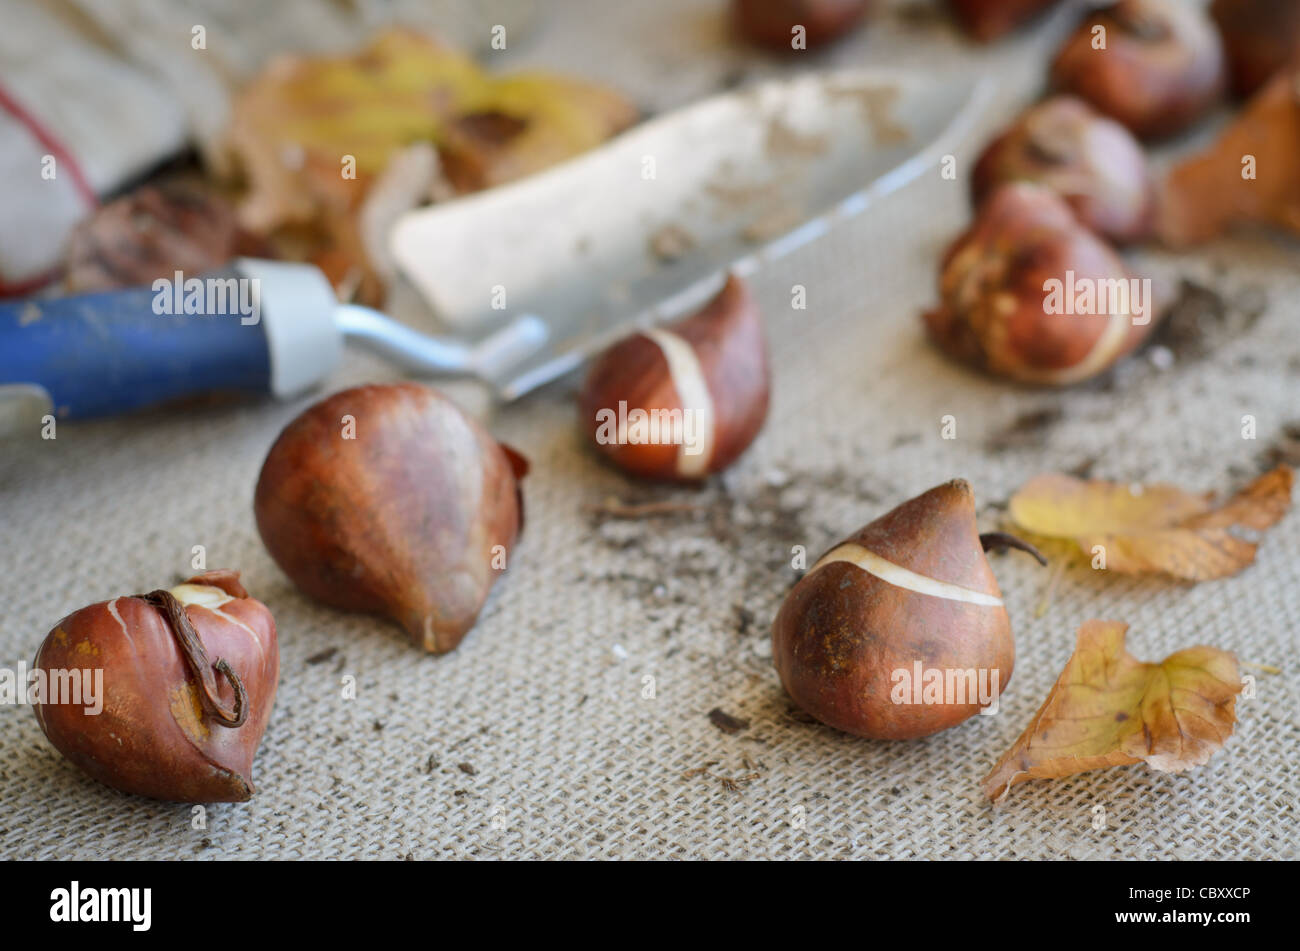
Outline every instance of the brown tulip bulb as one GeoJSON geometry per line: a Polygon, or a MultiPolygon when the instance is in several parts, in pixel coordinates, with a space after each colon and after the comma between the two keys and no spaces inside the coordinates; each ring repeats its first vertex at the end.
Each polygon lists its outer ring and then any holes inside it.
{"type": "Polygon", "coordinates": [[[941,305],[923,316],[931,337],[948,356],[1000,376],[1031,384],[1069,385],[1100,374],[1138,346],[1154,327],[1158,308],[1149,281],[1133,280],[1118,253],[1079,223],[1065,201],[1048,187],[1027,183],[1004,184],[983,203],[971,228],[950,247],[942,262],[939,283],[941,305]]]}
{"type": "Polygon", "coordinates": [[[949,5],[963,28],[976,39],[986,42],[993,40],[1017,28],[1059,2],[1059,0],[949,0],[949,5]]]}
{"type": "Polygon", "coordinates": [[[263,543],[279,566],[301,590],[321,602],[341,609],[384,616],[398,622],[416,643],[434,654],[453,650],[473,626],[493,584],[504,568],[523,521],[519,482],[527,467],[522,458],[498,443],[446,397],[429,387],[407,383],[363,386],[339,392],[311,406],[289,424],[274,443],[261,469],[253,505],[263,543]]]}
{"type": "Polygon", "coordinates": [[[1300,0],[1214,0],[1210,8],[1210,13],[1220,30],[1226,54],[1232,91],[1239,97],[1249,97],[1285,66],[1300,59],[1300,0]]]}
{"type": "Polygon", "coordinates": [[[1081,223],[1102,235],[1118,242],[1138,241],[1150,236],[1154,218],[1154,190],[1145,154],[1130,132],[1118,123],[1095,112],[1081,100],[1071,96],[1056,96],[1030,108],[986,148],[975,165],[972,177],[973,200],[979,205],[1002,184],[1018,181],[1036,182],[1049,187],[1066,200],[1081,223]]]}
{"type": "Polygon", "coordinates": [[[59,621],[39,648],[33,665],[46,684],[44,696],[34,707],[38,722],[51,743],[70,761],[98,781],[122,791],[163,800],[202,803],[247,801],[253,794],[252,763],[272,710],[279,674],[279,655],[274,620],[265,605],[249,596],[233,571],[208,571],[169,590],[116,598],[84,607],[59,621]],[[79,690],[68,690],[78,680],[79,690]]]}
{"type": "Polygon", "coordinates": [[[700,480],[729,466],[753,442],[765,419],[769,403],[770,374],[761,319],[754,300],[741,280],[731,275],[722,290],[703,309],[679,322],[632,334],[613,345],[593,362],[580,397],[580,415],[585,429],[599,452],[624,471],[646,478],[683,481],[700,480]]]}
{"type": "Polygon", "coordinates": [[[797,26],[803,28],[803,48],[810,49],[838,40],[860,22],[871,6],[871,0],[731,0],[732,19],[738,33],[750,42],[776,50],[787,51],[800,48],[795,46],[797,26]]]}
{"type": "Polygon", "coordinates": [[[1090,13],[1059,51],[1052,67],[1052,81],[1058,89],[1078,95],[1146,140],[1180,133],[1208,113],[1221,96],[1226,83],[1223,48],[1218,33],[1200,6],[1180,0],[1123,0],[1090,13]]]}
{"type": "Polygon", "coordinates": [[[788,594],[773,625],[773,658],[787,694],[800,708],[827,725],[861,736],[878,739],[909,739],[928,735],[958,724],[996,701],[1013,673],[1014,644],[1008,615],[984,548],[1021,547],[1043,560],[1032,548],[1006,535],[979,536],[972,491],[967,481],[955,480],[932,489],[876,519],[822,556],[788,594]]]}

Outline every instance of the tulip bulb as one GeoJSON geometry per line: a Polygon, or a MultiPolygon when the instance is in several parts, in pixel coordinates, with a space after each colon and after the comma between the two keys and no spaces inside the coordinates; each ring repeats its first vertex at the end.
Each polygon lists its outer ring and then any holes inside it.
{"type": "Polygon", "coordinates": [[[977,533],[973,493],[967,481],[955,480],[931,489],[872,522],[823,555],[787,595],[773,626],[773,658],[783,685],[795,704],[821,722],[859,736],[880,739],[906,739],[925,736],[956,725],[996,700],[1014,672],[1014,644],[1008,614],[984,552],[986,547],[1014,546],[1038,552],[1008,536],[982,537],[977,533]],[[961,682],[960,695],[918,696],[936,677],[944,684],[961,682]]]}
{"type": "Polygon", "coordinates": [[[635,333],[614,344],[593,362],[582,391],[579,409],[585,430],[598,451],[624,471],[647,478],[691,482],[726,468],[748,447],[762,427],[768,408],[770,375],[761,318],[746,285],[732,275],[718,295],[699,312],[676,323],[635,333]]]}
{"type": "Polygon", "coordinates": [[[51,743],[67,758],[94,779],[122,791],[163,800],[201,803],[246,801],[253,795],[252,763],[270,716],[278,681],[279,657],[275,625],[268,608],[248,595],[233,571],[208,571],[168,590],[108,600],[87,606],[60,620],[43,641],[33,665],[54,692],[55,684],[79,673],[102,671],[100,710],[88,708],[84,682],[80,698],[48,695],[34,707],[38,722],[51,743]]]}
{"type": "Polygon", "coordinates": [[[1154,217],[1153,185],[1144,152],[1130,132],[1118,123],[1099,114],[1081,100],[1071,96],[1056,96],[1030,108],[983,151],[972,174],[972,193],[978,205],[1003,184],[1022,180],[1046,185],[1066,200],[1080,222],[1099,234],[1119,242],[1139,241],[1150,235],[1154,217]]]}
{"type": "Polygon", "coordinates": [[[1156,325],[1158,306],[1150,281],[1134,280],[1116,252],[1080,224],[1065,201],[1046,186],[1017,183],[1002,186],[983,203],[971,228],[954,242],[943,259],[939,279],[940,305],[923,316],[931,338],[950,357],[997,375],[1031,384],[1070,385],[1098,375],[1138,346],[1156,325]]]}
{"type": "Polygon", "coordinates": [[[1220,38],[1201,7],[1183,0],[1121,0],[1090,13],[1062,47],[1052,66],[1052,81],[1058,89],[1079,96],[1144,139],[1162,138],[1180,133],[1207,114],[1220,98],[1226,85],[1224,54],[1220,38]]]}
{"type": "Polygon", "coordinates": [[[1239,97],[1249,97],[1292,61],[1300,61],[1300,0],[1214,0],[1209,11],[1220,30],[1227,57],[1232,90],[1239,97]]]}
{"type": "Polygon", "coordinates": [[[1024,24],[1047,9],[1056,5],[1060,0],[949,0],[949,5],[963,28],[976,39],[985,42],[994,40],[1024,24]]]}
{"type": "Polygon", "coordinates": [[[803,48],[811,49],[828,44],[844,36],[860,22],[871,7],[871,0],[732,0],[731,13],[733,23],[738,33],[752,43],[781,51],[803,48]],[[804,46],[795,47],[796,32],[801,27],[804,46]]]}
{"type": "Polygon", "coordinates": [[[284,429],[267,455],[257,484],[254,506],[259,532],[271,556],[301,590],[321,602],[341,609],[385,616],[401,625],[416,644],[435,654],[452,650],[472,628],[523,524],[519,480],[528,469],[521,456],[499,444],[444,395],[428,387],[406,383],[363,386],[337,393],[307,409],[284,429]]]}

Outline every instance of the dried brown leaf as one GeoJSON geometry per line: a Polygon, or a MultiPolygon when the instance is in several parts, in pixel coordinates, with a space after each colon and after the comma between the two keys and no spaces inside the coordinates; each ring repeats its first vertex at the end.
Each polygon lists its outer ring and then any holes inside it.
{"type": "Polygon", "coordinates": [[[1162,186],[1157,228],[1165,243],[1177,247],[1203,242],[1219,235],[1237,224],[1262,223],[1300,234],[1300,65],[1280,71],[1250,102],[1209,148],[1174,167],[1162,186]]]}
{"type": "Polygon", "coordinates": [[[1010,517],[1024,530],[1042,536],[1073,539],[1090,555],[1098,545],[1105,551],[1105,568],[1124,573],[1165,573],[1187,581],[1203,581],[1235,575],[1253,562],[1258,544],[1236,536],[1233,529],[1265,530],[1278,522],[1290,507],[1294,475],[1285,464],[1261,476],[1225,503],[1215,506],[1210,495],[1194,494],[1170,485],[1133,486],[1096,480],[1087,481],[1056,473],[1035,477],[1013,496],[1009,504],[1010,517]]]}
{"type": "Polygon", "coordinates": [[[1126,623],[1094,620],[1086,622],[1078,631],[1076,648],[1048,696],[1024,732],[983,780],[985,794],[994,801],[1004,797],[1012,785],[1038,778],[1059,778],[1090,770],[1142,762],[1159,771],[1176,772],[1202,765],[1220,749],[1235,725],[1235,697],[1243,689],[1235,656],[1213,647],[1199,646],[1173,653],[1160,663],[1141,663],[1125,650],[1126,623]]]}

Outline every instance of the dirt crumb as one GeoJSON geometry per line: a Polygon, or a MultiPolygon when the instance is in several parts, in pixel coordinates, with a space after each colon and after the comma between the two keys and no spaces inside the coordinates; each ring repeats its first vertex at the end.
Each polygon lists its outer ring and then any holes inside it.
{"type": "Polygon", "coordinates": [[[331,647],[306,657],[304,663],[309,666],[312,666],[327,662],[335,657],[338,653],[338,647],[331,647]]]}
{"type": "Polygon", "coordinates": [[[1016,450],[1039,449],[1044,447],[1050,430],[1064,418],[1065,414],[1061,406],[1042,406],[1020,413],[1009,423],[991,434],[985,441],[985,452],[992,454],[1016,450]]]}
{"type": "Polygon", "coordinates": [[[1207,285],[1185,278],[1181,282],[1176,296],[1160,326],[1152,336],[1152,345],[1167,347],[1175,364],[1204,359],[1215,354],[1221,344],[1248,333],[1268,307],[1267,296],[1261,288],[1249,286],[1227,295],[1207,285]]]}
{"type": "Polygon", "coordinates": [[[682,227],[674,224],[667,224],[657,229],[649,238],[649,249],[651,254],[661,262],[670,263],[679,259],[691,251],[696,245],[694,237],[682,227]]]}
{"type": "Polygon", "coordinates": [[[1259,461],[1261,471],[1269,471],[1283,464],[1300,469],[1300,420],[1284,424],[1276,439],[1262,451],[1259,461]]]}
{"type": "Polygon", "coordinates": [[[748,729],[751,722],[747,719],[736,717],[727,713],[720,708],[715,707],[708,713],[708,718],[713,725],[727,735],[734,735],[748,729]]]}

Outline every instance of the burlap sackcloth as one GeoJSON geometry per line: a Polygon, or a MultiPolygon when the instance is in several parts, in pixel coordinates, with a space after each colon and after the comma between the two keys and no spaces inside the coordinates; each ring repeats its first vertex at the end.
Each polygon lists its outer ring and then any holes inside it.
{"type": "MultiPolygon", "coordinates": [[[[1016,634],[1017,664],[999,712],[917,742],[866,742],[810,722],[787,703],[770,661],[770,622],[794,575],[791,546],[816,553],[900,501],[957,475],[974,483],[984,531],[1000,524],[1000,504],[1031,475],[1092,461],[1095,476],[1229,491],[1262,469],[1285,423],[1300,418],[1300,254],[1294,242],[1242,237],[1181,258],[1148,252],[1136,259],[1150,274],[1199,281],[1220,296],[1155,358],[1142,354],[1103,381],[1063,393],[1020,389],[949,365],[924,341],[916,315],[933,300],[937,254],[968,218],[965,181],[944,182],[935,171],[853,224],[756,278],[776,361],[772,411],[760,439],[733,470],[697,492],[633,484],[596,461],[578,436],[571,380],[494,415],[492,430],[531,457],[525,536],[474,631],[451,656],[423,656],[391,625],[318,607],[295,591],[262,549],[250,504],[260,462],[277,432],[309,399],[60,427],[57,440],[8,443],[0,456],[0,665],[27,661],[57,619],[86,603],[174,582],[203,544],[209,566],[234,568],[275,613],[282,649],[282,685],[253,776],[259,791],[249,804],[212,806],[197,824],[192,808],[121,795],[84,777],[49,746],[28,707],[0,707],[0,855],[7,857],[1086,858],[1296,857],[1296,632],[1300,619],[1300,515],[1293,513],[1265,537],[1255,565],[1234,578],[1195,586],[1095,572],[1076,560],[1046,598],[1051,572],[1018,555],[993,558],[1016,634]],[[1096,616],[1130,623],[1129,650],[1146,661],[1204,642],[1284,673],[1255,672],[1257,696],[1239,701],[1236,732],[1208,765],[1178,776],[1132,766],[1022,785],[997,809],[983,800],[978,781],[1027,724],[1071,652],[1078,624],[1096,616]],[[615,520],[588,510],[608,496],[627,502],[675,498],[695,507],[657,519],[615,520]],[[715,707],[749,725],[728,733],[709,719],[715,707]],[[790,310],[792,284],[807,287],[808,310],[790,310]],[[1258,439],[1242,439],[1242,416],[1257,419],[1258,439]],[[940,438],[944,415],[956,417],[957,439],[940,438]],[[356,699],[341,699],[343,676],[357,678],[356,699]]],[[[613,9],[599,22],[562,3],[516,62],[570,63],[671,106],[734,67],[715,4],[677,2],[613,9]],[[630,65],[627,37],[645,54],[630,65]]],[[[956,156],[964,170],[990,129],[1035,93],[1059,20],[986,52],[908,6],[815,64],[956,65],[1006,76],[1002,100],[956,156]]],[[[396,377],[383,363],[353,355],[334,387],[396,377]]]]}

